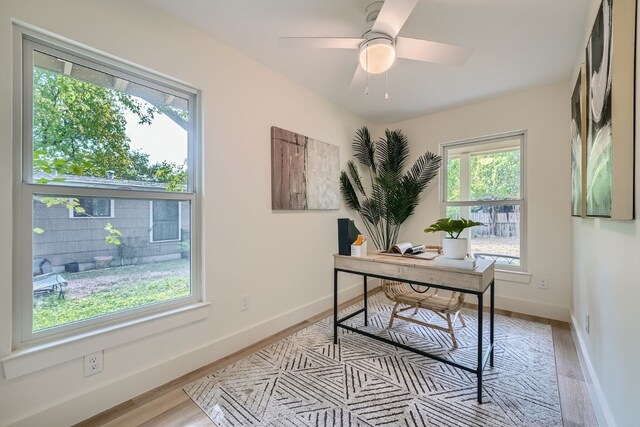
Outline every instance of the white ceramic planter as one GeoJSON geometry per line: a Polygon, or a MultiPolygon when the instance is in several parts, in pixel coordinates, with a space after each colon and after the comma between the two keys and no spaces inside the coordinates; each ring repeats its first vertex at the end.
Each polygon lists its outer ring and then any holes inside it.
{"type": "Polygon", "coordinates": [[[443,249],[443,254],[446,258],[455,259],[464,259],[467,254],[468,244],[467,238],[457,238],[459,239],[444,238],[442,243],[443,249]]]}

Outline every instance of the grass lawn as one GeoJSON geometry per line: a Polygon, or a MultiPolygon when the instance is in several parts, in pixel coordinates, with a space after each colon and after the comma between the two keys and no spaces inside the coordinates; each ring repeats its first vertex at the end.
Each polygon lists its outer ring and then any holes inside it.
{"type": "Polygon", "coordinates": [[[33,329],[35,331],[90,318],[190,295],[190,278],[188,260],[175,261],[119,267],[63,275],[68,281],[67,298],[59,299],[56,292],[49,296],[34,298],[33,329]],[[73,289],[82,289],[82,293],[73,289]]]}

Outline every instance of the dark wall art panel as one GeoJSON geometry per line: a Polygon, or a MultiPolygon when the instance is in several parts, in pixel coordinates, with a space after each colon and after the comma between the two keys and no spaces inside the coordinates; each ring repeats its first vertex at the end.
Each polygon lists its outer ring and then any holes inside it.
{"type": "Polygon", "coordinates": [[[583,188],[585,187],[586,175],[584,169],[585,165],[586,149],[586,85],[585,78],[587,65],[583,64],[578,75],[571,98],[571,161],[572,183],[571,212],[572,216],[585,216],[585,199],[583,196],[583,188]]]}
{"type": "Polygon", "coordinates": [[[611,91],[612,84],[611,65],[612,18],[611,13],[611,6],[612,0],[603,0],[597,15],[587,47],[586,53],[587,85],[589,89],[589,104],[587,150],[587,186],[586,197],[587,215],[610,217],[612,200],[612,167],[611,162],[612,130],[611,91]]]}
{"type": "Polygon", "coordinates": [[[596,17],[586,50],[586,89],[587,93],[586,136],[586,185],[581,194],[585,198],[586,216],[605,217],[616,219],[632,219],[634,215],[633,208],[634,178],[633,174],[634,142],[635,32],[636,0],[603,0],[596,17]]]}

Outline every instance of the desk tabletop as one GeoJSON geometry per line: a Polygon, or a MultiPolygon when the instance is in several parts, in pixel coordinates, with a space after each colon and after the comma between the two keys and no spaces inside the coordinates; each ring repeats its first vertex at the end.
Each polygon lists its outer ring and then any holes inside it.
{"type": "Polygon", "coordinates": [[[400,280],[411,280],[477,292],[484,292],[494,279],[494,260],[477,260],[475,270],[454,268],[437,265],[431,260],[408,257],[396,257],[375,253],[370,253],[362,257],[356,257],[334,254],[334,264],[335,268],[361,273],[384,276],[400,280]]]}
{"type": "Polygon", "coordinates": [[[367,262],[376,262],[399,265],[404,265],[419,268],[436,269],[446,271],[454,271],[468,274],[483,275],[488,269],[494,265],[494,260],[476,260],[476,268],[472,270],[448,267],[444,266],[436,265],[433,260],[429,260],[411,257],[391,256],[378,253],[369,253],[365,256],[357,257],[346,255],[333,254],[335,258],[345,258],[352,259],[356,261],[367,262]]]}

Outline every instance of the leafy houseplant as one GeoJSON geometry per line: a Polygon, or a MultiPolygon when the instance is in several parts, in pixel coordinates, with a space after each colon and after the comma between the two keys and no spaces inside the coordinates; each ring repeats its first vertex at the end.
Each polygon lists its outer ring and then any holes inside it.
{"type": "Polygon", "coordinates": [[[445,257],[455,259],[463,259],[467,253],[467,239],[458,237],[464,230],[471,227],[485,225],[482,223],[467,219],[462,218],[458,219],[446,218],[441,218],[424,230],[425,233],[444,231],[448,236],[443,239],[443,253],[445,257]]]}
{"type": "Polygon", "coordinates": [[[420,195],[427,187],[433,178],[437,176],[441,161],[440,156],[430,152],[423,153],[405,173],[404,169],[409,155],[408,140],[401,130],[385,130],[385,136],[379,138],[377,142],[373,142],[367,127],[358,128],[352,145],[355,157],[359,164],[365,168],[368,173],[370,186],[368,194],[356,164],[353,160],[348,162],[348,171],[342,171],[340,177],[340,188],[348,207],[358,212],[374,245],[380,250],[387,250],[396,243],[401,225],[412,215],[419,202],[420,195]]]}

